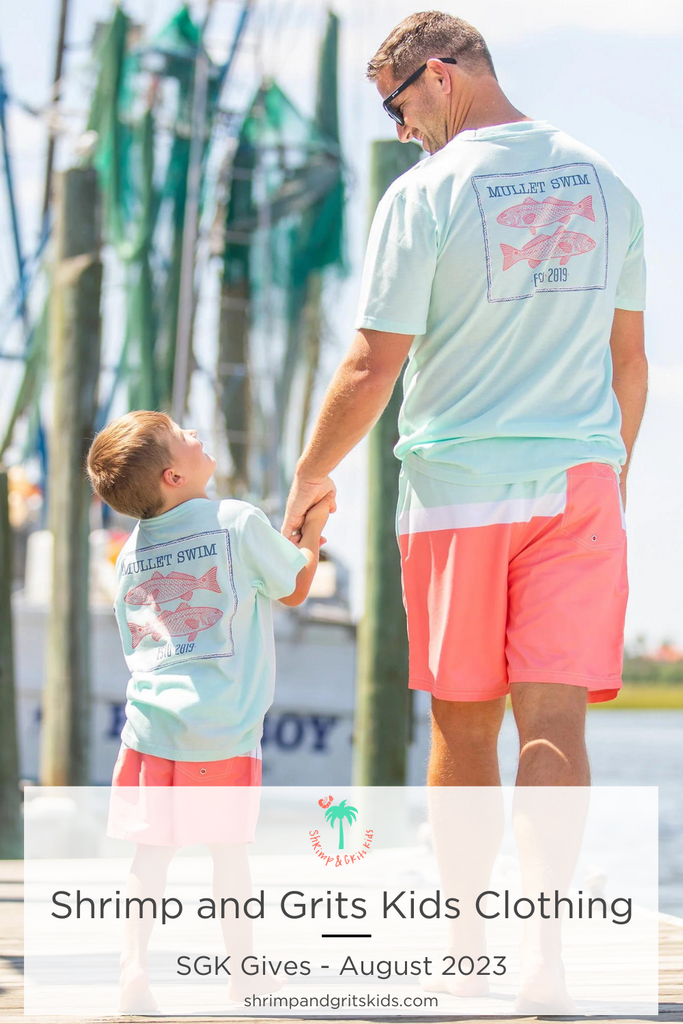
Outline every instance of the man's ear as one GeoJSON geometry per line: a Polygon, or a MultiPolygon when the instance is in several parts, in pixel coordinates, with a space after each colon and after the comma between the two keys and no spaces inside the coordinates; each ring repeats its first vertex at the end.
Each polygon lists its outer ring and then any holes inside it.
{"type": "Polygon", "coordinates": [[[170,487],[180,487],[185,481],[184,477],[174,472],[172,468],[168,468],[163,471],[162,478],[163,483],[170,487]]]}
{"type": "Polygon", "coordinates": [[[449,72],[446,69],[447,66],[443,64],[437,59],[428,61],[428,68],[434,72],[440,80],[442,89],[445,95],[449,95],[452,90],[452,84],[449,72]]]}

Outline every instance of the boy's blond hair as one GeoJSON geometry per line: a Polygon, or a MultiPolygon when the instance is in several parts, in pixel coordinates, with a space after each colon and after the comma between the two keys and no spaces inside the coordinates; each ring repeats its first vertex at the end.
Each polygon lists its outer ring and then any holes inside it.
{"type": "Polygon", "coordinates": [[[131,412],[113,421],[97,434],[88,453],[87,470],[93,489],[100,498],[118,512],[139,519],[149,519],[159,514],[164,502],[160,485],[162,472],[170,466],[171,456],[169,443],[174,421],[164,413],[140,410],[131,412]]]}

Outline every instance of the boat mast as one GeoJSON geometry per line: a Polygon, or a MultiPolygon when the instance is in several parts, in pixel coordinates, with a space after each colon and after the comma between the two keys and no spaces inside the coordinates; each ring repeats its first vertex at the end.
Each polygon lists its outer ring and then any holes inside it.
{"type": "Polygon", "coordinates": [[[206,134],[206,114],[209,68],[209,59],[204,43],[215,0],[207,0],[207,8],[196,52],[191,123],[191,136],[187,180],[187,197],[184,215],[183,238],[180,277],[178,323],[177,328],[172,403],[172,416],[177,423],[182,422],[186,406],[194,304],[195,251],[198,234],[202,158],[206,134]]]}
{"type": "MultiPolygon", "coordinates": [[[[57,45],[56,46],[55,64],[51,102],[52,109],[56,110],[59,101],[61,90],[61,82],[68,12],[69,0],[61,0],[57,45]]],[[[50,126],[46,162],[44,192],[42,214],[42,234],[46,235],[48,231],[49,211],[51,202],[52,176],[57,132],[50,126]]]]}

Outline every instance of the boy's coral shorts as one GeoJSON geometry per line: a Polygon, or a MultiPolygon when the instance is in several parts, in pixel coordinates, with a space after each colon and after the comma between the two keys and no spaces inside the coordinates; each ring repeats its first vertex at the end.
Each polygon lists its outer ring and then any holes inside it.
{"type": "Polygon", "coordinates": [[[152,845],[176,846],[209,843],[253,843],[260,802],[261,768],[261,746],[248,754],[218,761],[196,762],[175,761],[131,749],[122,744],[113,774],[107,833],[111,837],[152,845]]]}
{"type": "Polygon", "coordinates": [[[113,772],[112,786],[257,786],[261,784],[261,773],[262,765],[260,747],[244,755],[216,761],[198,762],[176,761],[137,751],[122,744],[113,772]]]}
{"type": "Polygon", "coordinates": [[[463,486],[428,477],[405,463],[401,470],[396,525],[402,564],[403,599],[407,615],[410,655],[409,688],[429,691],[438,699],[457,701],[486,701],[508,694],[512,682],[562,683],[586,688],[588,703],[612,700],[621,687],[624,618],[627,600],[626,535],[617,475],[608,464],[580,464],[547,480],[497,486],[463,486]]]}

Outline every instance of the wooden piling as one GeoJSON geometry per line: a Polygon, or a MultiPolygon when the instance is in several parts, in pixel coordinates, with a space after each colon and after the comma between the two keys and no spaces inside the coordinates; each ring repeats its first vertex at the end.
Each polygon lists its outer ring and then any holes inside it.
{"type": "Polygon", "coordinates": [[[90,486],[85,475],[85,459],[93,434],[100,360],[100,303],[102,272],[100,257],[99,199],[96,172],[91,167],[68,170],[59,176],[57,230],[50,327],[50,374],[53,392],[53,411],[49,442],[49,471],[48,486],[49,524],[54,540],[52,594],[49,621],[41,738],[40,780],[43,785],[87,785],[89,781],[89,740],[91,728],[89,613],[88,591],[90,486]]]}
{"type": "Polygon", "coordinates": [[[21,812],[21,800],[19,788],[19,760],[14,679],[13,641],[11,594],[12,586],[12,544],[9,505],[8,475],[4,469],[0,469],[0,859],[22,858],[23,846],[21,812]]]}
{"type": "MultiPolygon", "coordinates": [[[[401,588],[399,551],[394,526],[400,464],[392,452],[398,438],[397,420],[402,396],[402,383],[399,377],[388,405],[369,436],[368,473],[368,520],[365,586],[365,612],[359,627],[357,653],[358,660],[353,781],[358,785],[404,785],[406,778],[409,712],[407,628],[401,588]]],[[[395,141],[379,141],[372,144],[370,175],[370,207],[371,213],[392,181],[416,163],[420,156],[420,147],[395,141]]]]}

